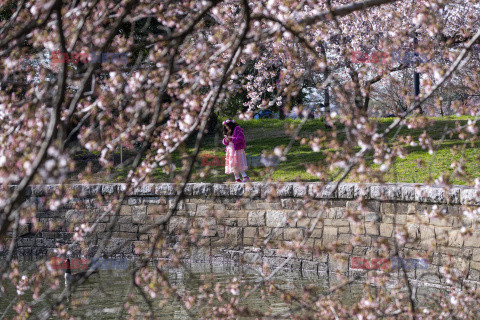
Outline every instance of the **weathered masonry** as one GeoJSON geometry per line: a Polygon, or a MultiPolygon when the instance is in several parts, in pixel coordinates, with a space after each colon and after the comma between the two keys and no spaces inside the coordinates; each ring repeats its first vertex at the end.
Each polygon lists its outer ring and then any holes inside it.
{"type": "MultiPolygon", "coordinates": [[[[409,276],[420,278],[423,273],[436,274],[440,266],[450,263],[466,281],[480,281],[480,232],[477,228],[475,215],[480,204],[477,189],[465,187],[443,188],[409,184],[370,185],[342,184],[332,193],[335,185],[331,184],[323,188],[317,183],[296,183],[208,184],[187,184],[184,200],[179,203],[178,211],[162,229],[170,244],[174,246],[191,226],[201,231],[188,257],[193,260],[232,259],[240,261],[260,261],[274,266],[283,265],[287,268],[320,272],[355,272],[358,264],[352,264],[352,259],[360,257],[369,261],[373,257],[391,257],[396,252],[385,252],[374,246],[381,239],[392,248],[395,236],[399,244],[399,257],[414,259],[427,252],[427,265],[410,267],[408,271],[409,276]],[[306,250],[296,251],[290,256],[283,248],[305,238],[306,250]],[[337,245],[334,250],[327,251],[335,241],[337,245]],[[411,239],[404,243],[405,236],[411,239]]],[[[74,228],[86,222],[90,224],[103,215],[93,232],[86,237],[87,248],[73,246],[72,253],[76,255],[88,255],[101,244],[113,219],[108,207],[121,192],[122,184],[70,185],[61,190],[58,185],[34,186],[29,190],[27,202],[31,205],[44,229],[38,230],[31,224],[21,225],[16,253],[18,257],[50,255],[58,244],[73,244],[74,228]],[[44,201],[56,195],[60,198],[62,193],[75,193],[75,199],[61,204],[54,210],[44,201]]],[[[150,228],[164,217],[172,205],[176,192],[174,184],[145,184],[133,190],[121,206],[119,219],[113,230],[111,243],[105,248],[104,255],[134,256],[152,241],[158,228],[150,228]]],[[[429,274],[428,281],[441,283],[442,279],[429,274]]]]}

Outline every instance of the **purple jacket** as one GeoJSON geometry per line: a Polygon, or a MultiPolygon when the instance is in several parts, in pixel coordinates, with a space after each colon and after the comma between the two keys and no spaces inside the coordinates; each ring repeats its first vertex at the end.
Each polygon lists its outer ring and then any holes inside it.
{"type": "MultiPolygon", "coordinates": [[[[238,150],[245,149],[246,146],[245,139],[243,132],[243,130],[240,126],[236,126],[234,130],[232,137],[230,139],[234,146],[234,150],[238,150]]],[[[229,143],[227,143],[225,137],[223,140],[223,144],[227,147],[229,143]]]]}

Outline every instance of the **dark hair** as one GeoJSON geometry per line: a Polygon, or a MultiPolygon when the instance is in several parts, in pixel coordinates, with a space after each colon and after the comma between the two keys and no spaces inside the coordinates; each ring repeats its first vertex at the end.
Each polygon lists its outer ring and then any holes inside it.
{"type": "Polygon", "coordinates": [[[234,122],[229,122],[223,125],[223,134],[227,136],[232,136],[233,134],[234,129],[238,126],[238,124],[234,122]]]}

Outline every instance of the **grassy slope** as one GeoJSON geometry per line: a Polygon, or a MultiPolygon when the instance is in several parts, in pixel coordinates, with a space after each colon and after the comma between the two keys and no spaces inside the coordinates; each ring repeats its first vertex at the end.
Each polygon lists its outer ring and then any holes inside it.
{"type": "MultiPolygon", "coordinates": [[[[398,136],[411,135],[416,138],[425,130],[434,138],[437,151],[432,155],[418,147],[408,147],[409,153],[405,158],[396,160],[396,165],[391,167],[384,178],[387,182],[401,182],[418,183],[425,182],[430,178],[437,178],[441,173],[454,171],[450,166],[453,159],[459,160],[462,158],[466,159],[465,171],[468,178],[463,181],[457,179],[452,182],[459,184],[471,184],[475,178],[480,177],[479,163],[480,155],[478,145],[468,144],[456,137],[447,137],[440,143],[445,128],[454,128],[456,122],[466,123],[467,118],[450,117],[446,118],[436,118],[431,126],[424,129],[409,130],[403,127],[398,136]],[[450,150],[453,145],[465,149],[455,157],[450,150]],[[423,167],[418,166],[419,161],[425,163],[423,167]]],[[[274,119],[266,119],[264,120],[253,120],[239,123],[244,130],[247,144],[246,153],[252,156],[260,156],[264,150],[271,151],[277,146],[282,145],[286,146],[290,140],[290,136],[285,133],[285,125],[290,124],[298,125],[300,121],[288,120],[282,121],[274,119]]],[[[321,162],[322,154],[314,152],[307,146],[302,146],[296,141],[285,162],[281,163],[272,174],[273,181],[317,181],[315,177],[307,173],[304,164],[321,162]]],[[[220,137],[207,136],[199,156],[216,156],[220,158],[225,155],[225,147],[221,144],[220,137]]],[[[217,182],[232,181],[233,176],[224,174],[224,167],[218,164],[211,171],[202,177],[195,176],[193,181],[200,182],[217,182]]],[[[321,120],[308,120],[301,132],[301,136],[306,136],[318,130],[326,130],[321,120]]],[[[267,170],[263,168],[252,168],[247,171],[254,181],[262,180],[267,170]]],[[[156,172],[154,181],[170,181],[169,176],[160,172],[156,172]]],[[[392,123],[393,119],[380,119],[380,126],[385,127],[392,123]]],[[[174,156],[177,167],[182,166],[178,154],[174,156]]],[[[119,181],[123,180],[124,174],[119,174],[114,180],[119,181]]],[[[199,162],[195,169],[197,174],[202,167],[199,162]]],[[[194,144],[188,144],[186,150],[190,152],[194,144]]],[[[345,181],[355,181],[354,177],[348,177],[345,181]]],[[[388,140],[392,142],[393,132],[388,140]]]]}

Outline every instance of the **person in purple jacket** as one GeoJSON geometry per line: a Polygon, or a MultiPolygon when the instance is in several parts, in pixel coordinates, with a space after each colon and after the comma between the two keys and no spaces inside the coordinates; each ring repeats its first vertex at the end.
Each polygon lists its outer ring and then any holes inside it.
{"type": "Polygon", "coordinates": [[[235,176],[236,182],[242,182],[240,178],[240,173],[243,178],[243,182],[248,182],[250,181],[249,177],[247,176],[245,172],[248,168],[247,163],[245,152],[246,143],[242,128],[232,119],[228,119],[223,122],[223,130],[224,136],[223,143],[226,147],[225,165],[225,173],[229,174],[233,173],[235,176]]]}

